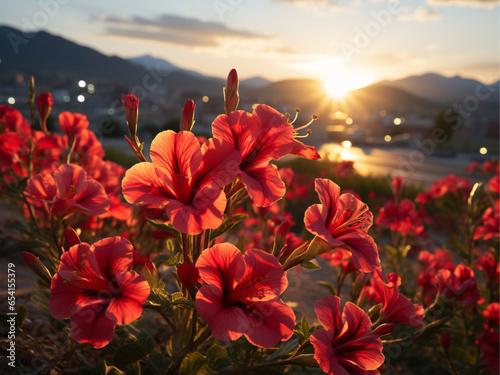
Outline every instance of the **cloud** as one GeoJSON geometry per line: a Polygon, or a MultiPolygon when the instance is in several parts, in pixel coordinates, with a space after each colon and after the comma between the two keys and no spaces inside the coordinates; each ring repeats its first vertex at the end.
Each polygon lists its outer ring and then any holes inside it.
{"type": "Polygon", "coordinates": [[[127,17],[104,15],[99,16],[99,21],[106,23],[106,35],[141,39],[181,45],[192,47],[215,47],[220,45],[224,39],[234,38],[245,39],[268,39],[272,36],[258,34],[247,31],[232,29],[221,23],[206,21],[202,21],[198,19],[165,14],[155,18],[151,19],[139,16],[127,17]]]}
{"type": "Polygon", "coordinates": [[[493,8],[500,5],[500,0],[426,0],[427,3],[432,6],[461,6],[478,7],[493,8]]]}
{"type": "Polygon", "coordinates": [[[315,12],[328,11],[335,11],[346,10],[350,7],[355,7],[359,6],[363,2],[360,0],[273,0],[274,3],[282,3],[304,8],[307,10],[315,12]]]}
{"type": "Polygon", "coordinates": [[[433,9],[424,7],[418,7],[414,13],[408,13],[402,14],[397,18],[401,21],[405,22],[416,21],[420,22],[435,21],[442,19],[441,15],[437,9],[433,9]]]}

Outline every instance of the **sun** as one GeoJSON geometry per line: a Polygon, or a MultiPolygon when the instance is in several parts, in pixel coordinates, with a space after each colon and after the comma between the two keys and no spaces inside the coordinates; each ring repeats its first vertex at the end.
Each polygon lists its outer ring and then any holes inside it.
{"type": "Polygon", "coordinates": [[[362,75],[341,74],[337,74],[329,77],[323,82],[324,89],[327,95],[333,98],[337,99],[341,99],[345,97],[349,92],[349,91],[363,87],[369,84],[374,81],[370,77],[362,75]]]}

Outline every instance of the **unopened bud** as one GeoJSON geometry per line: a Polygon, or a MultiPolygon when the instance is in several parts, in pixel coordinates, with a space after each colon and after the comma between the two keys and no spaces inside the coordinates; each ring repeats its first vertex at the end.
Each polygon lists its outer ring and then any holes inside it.
{"type": "Polygon", "coordinates": [[[238,86],[239,86],[238,76],[236,70],[232,69],[227,77],[226,86],[224,89],[224,93],[225,113],[228,114],[233,111],[237,109],[239,102],[238,86]]]}
{"type": "Polygon", "coordinates": [[[49,271],[45,266],[40,260],[40,259],[31,253],[27,252],[22,252],[22,257],[27,266],[48,285],[50,286],[52,277],[49,271]]]}
{"type": "Polygon", "coordinates": [[[52,105],[54,104],[54,100],[51,93],[40,93],[36,99],[36,105],[37,105],[40,117],[40,125],[43,131],[47,133],[46,121],[51,111],[52,105]]]}
{"type": "Polygon", "coordinates": [[[274,244],[272,254],[273,256],[278,257],[282,250],[286,244],[286,238],[289,232],[290,228],[290,223],[288,220],[284,220],[279,226],[276,231],[274,242],[274,244]]]}
{"type": "Polygon", "coordinates": [[[379,326],[373,331],[376,336],[381,337],[390,334],[394,329],[395,328],[395,324],[391,323],[385,323],[387,324],[382,324],[379,326]]]}
{"type": "Polygon", "coordinates": [[[64,232],[65,245],[64,246],[65,251],[68,251],[72,246],[77,245],[81,243],[80,239],[78,235],[74,229],[70,227],[68,227],[64,232]]]}
{"type": "Polygon", "coordinates": [[[187,100],[184,107],[182,111],[180,123],[180,131],[191,131],[192,128],[194,124],[194,120],[195,104],[193,100],[189,99],[190,100],[187,100]]]}
{"type": "Polygon", "coordinates": [[[122,96],[122,101],[125,107],[127,122],[130,134],[133,141],[135,141],[137,131],[138,111],[139,99],[135,96],[131,94],[122,96]]]}
{"type": "Polygon", "coordinates": [[[192,264],[185,261],[177,267],[177,272],[180,282],[189,289],[191,289],[195,287],[197,283],[199,278],[200,278],[198,269],[192,264]]]}

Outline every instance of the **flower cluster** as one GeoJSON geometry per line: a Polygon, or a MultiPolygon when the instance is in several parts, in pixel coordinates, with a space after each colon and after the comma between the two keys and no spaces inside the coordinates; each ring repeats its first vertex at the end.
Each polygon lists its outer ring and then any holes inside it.
{"type": "MultiPolygon", "coordinates": [[[[34,97],[34,85],[30,87],[30,102],[37,104],[31,124],[16,109],[0,104],[0,164],[2,192],[18,205],[27,224],[14,234],[39,257],[25,251],[22,258],[41,280],[37,303],[59,321],[53,326],[69,328],[71,340],[103,349],[102,359],[106,369],[154,373],[206,374],[255,372],[268,367],[282,368],[286,373],[300,373],[304,367],[318,367],[327,374],[378,374],[383,370],[392,345],[409,345],[425,335],[431,341],[436,331],[445,330],[441,343],[448,366],[455,368],[450,335],[460,335],[452,323],[462,319],[466,331],[464,341],[478,349],[475,364],[482,372],[498,370],[498,299],[499,179],[496,175],[483,185],[452,175],[436,182],[425,192],[409,196],[405,178],[394,177],[387,188],[392,197],[371,191],[365,198],[354,186],[338,186],[357,178],[353,162],[345,161],[318,171],[311,167],[315,178],[294,167],[299,156],[312,166],[320,156],[314,147],[301,142],[300,132],[318,118],[314,114],[305,125],[297,126],[299,109],[294,119],[265,104],[254,105],[252,112],[239,110],[238,74],[232,69],[224,89],[224,112],[212,121],[212,136],[207,139],[195,136],[195,102],[188,99],[180,115],[179,131],[162,130],[153,140],[145,157],[140,139],[139,100],[130,94],[123,96],[129,134],[126,140],[138,162],[127,169],[104,159],[104,149],[84,114],[63,112],[58,115],[59,131],[50,132],[47,125],[54,101],[48,92],[34,97]],[[299,311],[290,290],[300,284],[292,278],[321,267],[330,267],[336,286],[326,280],[319,281],[330,293],[319,297],[307,313],[318,318],[312,327],[299,311]],[[455,233],[448,243],[438,243],[448,229],[455,233]],[[418,261],[420,269],[411,266],[411,261],[418,261]]],[[[64,354],[62,362],[86,346],[67,345],[70,351],[64,354]]],[[[494,162],[481,168],[488,173],[498,168],[494,162]]]]}

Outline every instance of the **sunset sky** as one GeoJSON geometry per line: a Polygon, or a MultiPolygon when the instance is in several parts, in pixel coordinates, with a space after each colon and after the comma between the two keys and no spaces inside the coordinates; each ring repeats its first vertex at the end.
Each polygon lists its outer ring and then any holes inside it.
{"type": "Polygon", "coordinates": [[[145,1],[101,0],[27,0],[3,2],[0,14],[0,23],[27,31],[43,29],[109,55],[114,54],[126,58],[147,54],[166,59],[176,65],[210,75],[222,77],[234,66],[242,78],[260,76],[273,80],[288,78],[308,77],[326,80],[341,77],[353,86],[361,86],[383,79],[394,79],[416,74],[434,72],[449,76],[460,75],[490,83],[499,80],[499,0],[287,0],[192,0],[176,1],[154,0],[145,1]]]}

